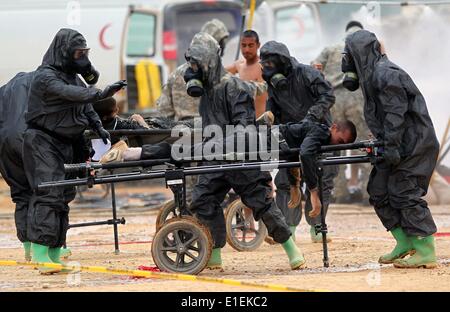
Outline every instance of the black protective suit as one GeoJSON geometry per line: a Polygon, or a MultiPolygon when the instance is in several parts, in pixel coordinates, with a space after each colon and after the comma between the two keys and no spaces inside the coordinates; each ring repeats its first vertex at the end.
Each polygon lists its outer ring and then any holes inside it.
{"type": "Polygon", "coordinates": [[[408,74],[384,55],[380,54],[380,45],[375,35],[369,31],[361,30],[349,35],[346,39],[346,49],[350,54],[354,61],[362,90],[365,98],[364,111],[366,121],[370,130],[377,139],[385,141],[385,152],[392,153],[396,151],[400,154],[400,162],[396,165],[392,165],[385,161],[375,165],[371,173],[367,189],[370,196],[370,201],[383,224],[388,231],[399,226],[409,235],[420,236],[428,236],[436,232],[436,226],[426,202],[421,197],[426,194],[432,173],[435,167],[439,149],[439,145],[432,122],[428,113],[424,98],[408,74]]]}
{"type": "Polygon", "coordinates": [[[55,248],[64,245],[68,224],[69,202],[73,200],[76,192],[74,187],[58,188],[56,187],[38,191],[36,187],[43,182],[65,179],[64,163],[83,162],[90,156],[83,137],[83,132],[89,127],[98,130],[103,129],[99,118],[90,103],[101,99],[101,90],[87,87],[70,66],[74,49],[87,46],[85,40],[81,34],[71,29],[61,29],[56,35],[45,55],[42,64],[35,72],[30,88],[28,100],[28,111],[25,116],[27,124],[27,128],[24,135],[23,154],[24,167],[29,183],[34,190],[30,203],[28,213],[27,235],[31,242],[55,248]]]}
{"type": "MultiPolygon", "coordinates": [[[[321,72],[310,66],[301,64],[293,57],[291,57],[287,48],[284,44],[273,41],[269,41],[261,48],[260,53],[262,61],[267,55],[279,55],[284,61],[284,63],[289,65],[289,73],[286,77],[288,82],[287,88],[284,90],[275,88],[268,82],[268,98],[266,107],[266,111],[270,111],[274,114],[275,120],[275,124],[285,124],[291,122],[300,122],[307,116],[312,119],[326,124],[331,126],[331,118],[330,109],[333,105],[335,100],[331,84],[324,78],[321,72]]],[[[290,199],[290,186],[288,169],[280,169],[275,179],[275,184],[277,188],[276,201],[286,218],[288,225],[295,226],[300,223],[302,214],[301,207],[293,209],[288,209],[288,203],[290,199]]],[[[334,166],[326,166],[323,171],[323,201],[325,212],[326,212],[331,199],[331,194],[333,187],[333,179],[337,176],[338,168],[334,166]]],[[[320,222],[320,218],[311,219],[307,213],[305,213],[306,219],[309,224],[313,225],[320,222]]],[[[309,198],[309,193],[307,190],[305,212],[309,212],[312,208],[309,198]]]]}
{"type": "MultiPolygon", "coordinates": [[[[194,187],[191,209],[200,221],[207,225],[210,230],[214,240],[214,248],[222,248],[226,242],[226,233],[225,222],[221,205],[226,195],[232,187],[240,197],[243,203],[252,209],[256,220],[262,219],[266,226],[270,235],[276,242],[283,243],[289,238],[291,234],[282,214],[271,196],[272,189],[270,185],[271,177],[269,172],[254,171],[228,172],[200,175],[198,184],[194,187]]],[[[246,84],[239,79],[226,74],[225,70],[221,63],[218,44],[211,37],[203,33],[199,33],[194,38],[186,54],[187,58],[198,63],[203,73],[204,94],[201,98],[199,109],[204,128],[210,125],[216,125],[224,130],[226,125],[239,125],[246,126],[255,124],[255,115],[253,97],[246,84]]]]}
{"type": "Polygon", "coordinates": [[[15,221],[18,239],[22,242],[28,241],[27,234],[27,215],[29,200],[32,194],[32,190],[28,183],[23,166],[22,154],[23,136],[26,126],[24,115],[27,107],[28,95],[28,91],[33,74],[33,72],[29,73],[19,73],[5,85],[0,88],[0,171],[2,176],[10,187],[11,197],[16,206],[15,211],[15,221]]]}

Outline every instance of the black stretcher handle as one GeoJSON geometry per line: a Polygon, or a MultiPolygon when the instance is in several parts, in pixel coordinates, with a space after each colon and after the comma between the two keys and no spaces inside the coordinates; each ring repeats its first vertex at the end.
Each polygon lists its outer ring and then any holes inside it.
{"type": "MultiPolygon", "coordinates": [[[[71,186],[88,185],[122,182],[126,182],[160,178],[164,178],[168,170],[174,170],[172,168],[153,171],[141,172],[135,172],[103,176],[55,181],[44,182],[38,185],[38,189],[42,189],[52,187],[71,186]]],[[[240,171],[245,170],[264,170],[286,168],[301,167],[301,162],[271,161],[273,162],[257,162],[225,164],[182,168],[185,176],[224,172],[240,171]]],[[[359,163],[372,163],[382,161],[382,157],[378,156],[352,155],[354,156],[334,157],[327,159],[318,160],[316,164],[324,166],[359,163]]]]}
{"type": "Polygon", "coordinates": [[[149,167],[153,166],[166,164],[171,162],[171,158],[165,159],[149,160],[137,161],[115,162],[103,164],[97,162],[89,163],[69,164],[65,164],[64,167],[66,173],[72,173],[85,172],[91,169],[97,170],[100,169],[105,169],[105,170],[122,168],[141,167],[149,167]]]}

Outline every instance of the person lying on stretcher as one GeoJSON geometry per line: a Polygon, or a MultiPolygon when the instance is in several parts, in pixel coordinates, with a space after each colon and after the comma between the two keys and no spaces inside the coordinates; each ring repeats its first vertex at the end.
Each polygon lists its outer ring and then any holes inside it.
{"type": "MultiPolygon", "coordinates": [[[[93,104],[93,107],[97,114],[98,114],[103,126],[106,130],[145,129],[149,129],[149,126],[141,115],[135,114],[126,119],[119,116],[119,107],[114,97],[109,97],[102,100],[98,101],[93,104]]],[[[120,137],[115,136],[111,138],[112,144],[115,144],[120,141],[120,137]]]]}
{"type": "MultiPolygon", "coordinates": [[[[317,166],[316,161],[322,145],[333,145],[353,143],[357,136],[356,126],[349,120],[338,121],[329,126],[305,118],[302,122],[294,123],[280,124],[277,132],[272,129],[272,136],[277,133],[280,151],[286,151],[293,148],[300,148],[300,155],[302,174],[301,176],[298,168],[290,169],[291,201],[300,200],[299,188],[300,182],[300,176],[305,182],[307,187],[311,194],[311,199],[312,209],[310,213],[311,218],[320,215],[320,204],[318,188],[317,166]]],[[[107,163],[117,161],[123,161],[171,158],[171,145],[166,142],[155,144],[147,144],[140,147],[129,148],[123,141],[120,142],[104,155],[100,161],[102,163],[107,163]]]]}

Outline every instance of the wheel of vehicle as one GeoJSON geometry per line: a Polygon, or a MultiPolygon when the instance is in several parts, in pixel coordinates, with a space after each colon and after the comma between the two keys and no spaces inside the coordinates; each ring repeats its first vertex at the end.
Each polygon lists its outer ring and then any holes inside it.
{"type": "Polygon", "coordinates": [[[239,251],[252,251],[258,248],[263,242],[267,235],[267,229],[261,219],[258,223],[254,220],[252,211],[242,203],[240,199],[237,199],[228,206],[225,213],[225,217],[227,236],[227,242],[235,249],[239,251]]]}
{"type": "Polygon", "coordinates": [[[158,232],[163,225],[167,222],[167,220],[174,218],[178,216],[178,214],[176,211],[175,203],[174,200],[169,200],[161,207],[159,211],[156,219],[156,223],[155,228],[156,226],[156,232],[158,232]]]}
{"type": "Polygon", "coordinates": [[[166,272],[189,274],[198,274],[205,268],[210,258],[213,244],[212,236],[207,229],[192,217],[186,216],[171,219],[166,222],[155,235],[152,245],[152,255],[154,262],[159,269],[166,272]]]}

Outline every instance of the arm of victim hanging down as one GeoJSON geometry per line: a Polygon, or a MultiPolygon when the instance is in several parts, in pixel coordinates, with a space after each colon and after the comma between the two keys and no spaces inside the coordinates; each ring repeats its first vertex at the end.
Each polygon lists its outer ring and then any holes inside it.
{"type": "MultiPolygon", "coordinates": [[[[94,171],[89,172],[90,176],[87,178],[81,178],[66,180],[45,182],[39,185],[38,189],[60,186],[73,186],[101,184],[142,180],[164,178],[168,171],[174,170],[174,168],[168,168],[157,170],[106,175],[102,176],[96,176],[94,171]]],[[[298,167],[302,164],[298,161],[288,161],[280,160],[276,161],[242,162],[226,164],[191,167],[182,168],[185,176],[213,173],[249,170],[268,170],[278,168],[289,168],[298,167]]],[[[371,151],[365,155],[330,157],[318,160],[318,165],[322,166],[348,164],[355,163],[373,163],[381,158],[371,151]]],[[[120,168],[157,165],[167,163],[167,160],[148,160],[144,161],[140,161],[106,164],[94,164],[90,165],[103,169],[111,169],[111,167],[120,168]]],[[[359,148],[363,147],[369,143],[352,143],[359,148]]],[[[324,151],[335,150],[336,146],[324,147],[324,151]]],[[[87,168],[89,165],[81,164],[87,168]]],[[[72,170],[76,165],[71,165],[72,170]]],[[[380,146],[378,142],[376,145],[380,146]]]]}

